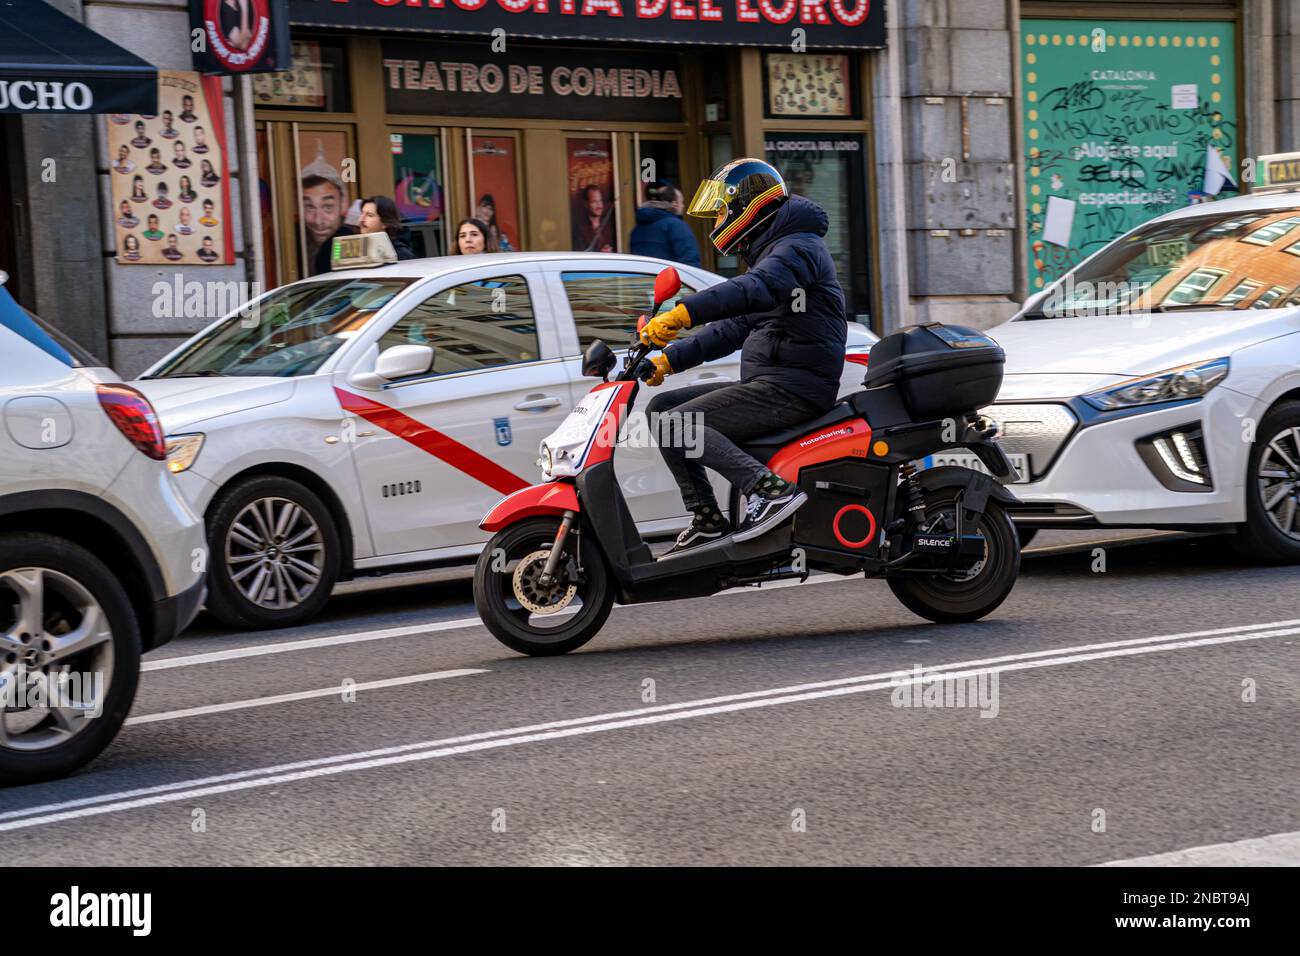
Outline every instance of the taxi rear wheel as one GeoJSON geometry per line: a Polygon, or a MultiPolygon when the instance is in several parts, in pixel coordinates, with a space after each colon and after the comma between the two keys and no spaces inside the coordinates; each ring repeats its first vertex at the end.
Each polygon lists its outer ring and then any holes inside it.
{"type": "Polygon", "coordinates": [[[221,494],[208,512],[207,531],[210,560],[207,608],[218,620],[230,627],[260,629],[293,626],[314,618],[329,598],[340,567],[340,539],[330,513],[317,496],[298,482],[277,476],[257,476],[238,481],[221,494]]]}

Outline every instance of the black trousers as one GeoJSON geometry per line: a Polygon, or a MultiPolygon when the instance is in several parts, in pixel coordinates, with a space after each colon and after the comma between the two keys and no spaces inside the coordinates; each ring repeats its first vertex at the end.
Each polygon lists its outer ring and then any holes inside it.
{"type": "Polygon", "coordinates": [[[658,394],[647,407],[664,459],[680,488],[685,505],[690,511],[716,502],[705,468],[712,468],[747,496],[766,473],[767,467],[739,449],[737,444],[814,419],[827,410],[768,381],[758,380],[745,383],[714,382],[689,386],[658,394]],[[699,450],[702,438],[702,452],[697,457],[691,453],[699,450]]]}

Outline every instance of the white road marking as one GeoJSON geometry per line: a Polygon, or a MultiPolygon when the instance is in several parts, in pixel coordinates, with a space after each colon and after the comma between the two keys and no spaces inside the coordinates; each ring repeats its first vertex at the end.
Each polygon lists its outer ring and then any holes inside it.
{"type": "Polygon", "coordinates": [[[195,707],[191,708],[133,716],[125,721],[126,725],[144,724],[291,702],[333,696],[341,697],[345,690],[353,692],[386,688],[443,679],[487,673],[487,669],[455,669],[356,683],[346,687],[341,683],[332,687],[195,707]]]}
{"type": "MultiPolygon", "coordinates": [[[[261,656],[371,641],[406,637],[424,634],[482,626],[481,618],[475,616],[445,621],[439,621],[292,641],[255,645],[209,652],[148,659],[141,665],[144,672],[228,661],[261,656]]],[[[855,580],[852,576],[847,578],[835,575],[816,575],[803,582],[792,580],[774,582],[761,588],[739,587],[720,592],[712,597],[741,593],[755,593],[787,587],[827,583],[833,581],[855,580]]],[[[639,608],[662,602],[646,602],[633,605],[618,605],[614,610],[635,607],[639,608]]]]}
{"type": "MultiPolygon", "coordinates": [[[[379,640],[405,637],[482,626],[481,618],[471,617],[306,639],[248,646],[217,651],[150,658],[143,663],[142,671],[162,670],[242,659],[253,657],[379,640]]],[[[750,593],[759,593],[785,588],[858,580],[857,575],[839,575],[825,573],[813,575],[803,581],[788,579],[760,586],[742,586],[719,592],[711,597],[750,593]]],[[[1046,554],[1055,551],[1080,549],[1091,543],[1113,543],[1129,539],[1100,539],[1097,541],[1028,549],[1024,553],[1046,554]]],[[[633,607],[645,607],[667,602],[645,602],[632,605],[616,605],[615,611],[633,607]]],[[[1167,536],[1166,531],[1140,536],[1147,538],[1167,536]]]]}
{"type": "MultiPolygon", "coordinates": [[[[27,828],[161,804],[380,767],[530,743],[867,692],[917,683],[917,676],[909,669],[851,677],[577,718],[277,765],[83,798],[0,813],[0,832],[27,828]]],[[[1300,634],[1300,621],[1292,620],[1081,646],[925,667],[921,679],[947,678],[960,679],[986,673],[1035,669],[1092,661],[1300,634]]]]}
{"type": "Polygon", "coordinates": [[[1107,862],[1096,865],[1105,867],[1174,866],[1300,866],[1300,831],[1195,847],[1176,851],[1107,862]]]}

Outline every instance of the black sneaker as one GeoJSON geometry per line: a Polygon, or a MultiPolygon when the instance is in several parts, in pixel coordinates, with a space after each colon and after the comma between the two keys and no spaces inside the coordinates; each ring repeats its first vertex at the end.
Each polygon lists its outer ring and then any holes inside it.
{"type": "Polygon", "coordinates": [[[792,484],[787,484],[785,491],[768,496],[756,492],[747,498],[746,513],[734,535],[734,540],[738,542],[749,540],[759,536],[778,525],[809,500],[807,494],[792,484]]]}
{"type": "Polygon", "coordinates": [[[699,513],[695,513],[689,526],[681,532],[672,548],[665,552],[664,556],[674,555],[688,549],[719,540],[732,532],[732,527],[729,521],[719,515],[713,520],[706,520],[699,513]]]}

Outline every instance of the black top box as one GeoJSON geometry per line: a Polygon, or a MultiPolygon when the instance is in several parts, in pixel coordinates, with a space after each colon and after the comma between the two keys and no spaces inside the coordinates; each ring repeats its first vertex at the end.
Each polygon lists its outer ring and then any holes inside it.
{"type": "Polygon", "coordinates": [[[1005,353],[992,338],[968,327],[932,323],[903,328],[882,338],[871,347],[864,387],[896,385],[913,420],[925,420],[974,411],[994,401],[1002,383],[1005,353]]]}

